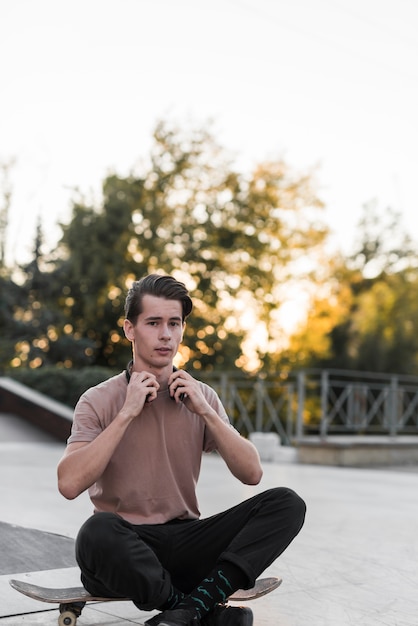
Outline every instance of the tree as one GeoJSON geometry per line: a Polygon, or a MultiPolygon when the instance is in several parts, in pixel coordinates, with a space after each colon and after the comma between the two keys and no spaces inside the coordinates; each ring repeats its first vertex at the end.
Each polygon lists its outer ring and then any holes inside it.
{"type": "Polygon", "coordinates": [[[16,302],[19,302],[21,290],[9,276],[2,276],[0,273],[0,373],[3,374],[9,365],[15,354],[15,344],[19,335],[19,325],[14,316],[16,302]]]}
{"type": "Polygon", "coordinates": [[[43,238],[41,223],[37,227],[32,261],[19,269],[24,279],[20,285],[9,286],[10,304],[8,321],[9,327],[8,337],[14,342],[13,349],[9,354],[8,365],[15,367],[28,366],[33,369],[52,364],[64,367],[80,366],[91,362],[91,341],[74,333],[64,314],[64,308],[59,306],[57,299],[61,287],[57,280],[60,274],[50,271],[50,259],[42,252],[43,238]]]}
{"type": "Polygon", "coordinates": [[[14,295],[13,315],[15,352],[11,360],[16,364],[37,367],[53,364],[68,367],[80,367],[89,363],[116,368],[123,367],[130,356],[130,346],[123,335],[123,302],[126,290],[133,280],[149,272],[170,272],[187,284],[193,295],[195,310],[186,327],[186,340],[178,364],[208,370],[214,367],[256,369],[268,360],[268,353],[282,338],[276,314],[285,298],[284,287],[288,281],[303,278],[312,283],[316,282],[327,231],[320,218],[322,205],[316,194],[312,174],[296,174],[282,161],[258,164],[251,173],[239,173],[208,129],[181,129],[169,123],[159,122],[156,126],[149,158],[140,168],[126,177],[110,173],[104,180],[100,202],[92,203],[80,196],[74,199],[71,221],[61,226],[64,234],[56,249],[48,255],[43,254],[41,224],[37,230],[33,261],[22,269],[24,279],[14,295]],[[263,342],[254,333],[262,332],[263,342]]]}
{"type": "MultiPolygon", "coordinates": [[[[95,342],[95,363],[114,366],[127,357],[127,345],[122,336],[121,300],[131,280],[149,272],[167,272],[186,282],[194,295],[195,312],[187,326],[182,362],[196,368],[252,366],[241,350],[242,342],[251,337],[255,320],[263,325],[268,342],[279,336],[275,314],[283,297],[283,283],[297,272],[313,280],[313,274],[328,231],[318,217],[323,206],[315,194],[312,176],[294,174],[282,161],[258,165],[250,175],[238,174],[228,158],[207,129],[182,130],[160,121],[156,127],[149,162],[143,165],[140,172],[123,178],[113,173],[104,180],[101,206],[89,206],[84,201],[74,203],[71,223],[63,226],[64,234],[58,250],[55,273],[61,277],[63,291],[60,304],[77,334],[95,342]]],[[[254,344],[255,366],[260,366],[267,347],[259,348],[254,344]]]]}
{"type": "Polygon", "coordinates": [[[4,273],[6,266],[6,254],[7,232],[9,213],[12,195],[12,188],[10,180],[10,172],[13,165],[13,160],[8,161],[0,164],[0,177],[1,193],[0,216],[0,271],[4,273]]]}
{"type": "Polygon", "coordinates": [[[99,209],[78,202],[74,203],[71,223],[63,226],[64,234],[57,253],[56,269],[54,273],[60,285],[58,303],[75,335],[90,341],[89,358],[92,354],[95,364],[115,366],[124,363],[129,355],[128,344],[123,338],[121,331],[122,307],[123,295],[126,290],[128,276],[132,276],[136,264],[132,260],[128,250],[132,227],[132,213],[135,207],[136,196],[140,183],[131,178],[125,180],[112,175],[105,180],[103,186],[103,203],[99,209]],[[122,348],[122,356],[119,360],[118,343],[122,348]]]}
{"type": "Polygon", "coordinates": [[[349,268],[359,270],[366,279],[395,273],[407,268],[417,267],[418,263],[416,246],[409,234],[404,231],[401,214],[389,207],[385,211],[380,210],[376,201],[371,201],[363,206],[363,214],[358,225],[358,244],[354,249],[353,254],[347,258],[347,264],[349,268]]]}
{"type": "Polygon", "coordinates": [[[355,369],[379,372],[392,372],[402,374],[418,374],[418,281],[416,276],[404,271],[401,271],[375,280],[368,290],[360,293],[356,300],[356,307],[353,312],[351,324],[349,328],[351,365],[355,369]]]}
{"type": "Polygon", "coordinates": [[[418,280],[416,272],[418,261],[418,254],[409,236],[403,232],[400,216],[391,210],[379,215],[375,204],[371,203],[364,207],[364,214],[359,224],[358,245],[349,259],[341,259],[332,272],[333,280],[327,284],[330,289],[327,301],[313,301],[306,323],[291,340],[290,358],[296,354],[298,366],[319,367],[418,375],[418,280]]]}

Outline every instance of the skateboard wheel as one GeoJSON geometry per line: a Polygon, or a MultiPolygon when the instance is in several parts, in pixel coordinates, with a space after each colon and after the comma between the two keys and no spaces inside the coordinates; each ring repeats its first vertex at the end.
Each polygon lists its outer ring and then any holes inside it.
{"type": "Polygon", "coordinates": [[[77,616],[71,611],[66,610],[62,612],[61,613],[58,620],[58,625],[61,626],[76,626],[77,618],[77,616]]]}

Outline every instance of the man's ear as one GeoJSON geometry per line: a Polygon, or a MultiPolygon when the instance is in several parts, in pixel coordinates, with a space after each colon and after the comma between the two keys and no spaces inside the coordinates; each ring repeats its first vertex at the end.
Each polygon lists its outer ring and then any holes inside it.
{"type": "Polygon", "coordinates": [[[124,322],[123,327],[126,338],[130,341],[133,341],[134,337],[133,328],[133,324],[127,319],[125,319],[124,322]]]}

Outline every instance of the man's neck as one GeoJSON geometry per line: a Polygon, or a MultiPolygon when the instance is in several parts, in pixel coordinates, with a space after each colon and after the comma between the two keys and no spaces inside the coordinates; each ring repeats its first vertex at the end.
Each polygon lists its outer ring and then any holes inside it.
{"type": "Polygon", "coordinates": [[[173,367],[172,363],[159,368],[142,362],[137,359],[133,361],[130,373],[135,372],[147,371],[148,372],[155,375],[156,378],[162,388],[167,385],[168,380],[170,376],[173,371],[173,367]]]}

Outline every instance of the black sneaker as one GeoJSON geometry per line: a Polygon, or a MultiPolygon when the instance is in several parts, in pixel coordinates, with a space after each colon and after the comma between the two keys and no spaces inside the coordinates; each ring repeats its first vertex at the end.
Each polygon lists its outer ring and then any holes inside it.
{"type": "Polygon", "coordinates": [[[197,613],[194,609],[175,609],[173,610],[166,610],[145,621],[146,626],[200,626],[200,622],[197,613]]]}
{"type": "Polygon", "coordinates": [[[253,626],[253,614],[251,609],[247,607],[217,604],[213,610],[202,618],[201,622],[202,626],[253,626]]]}

